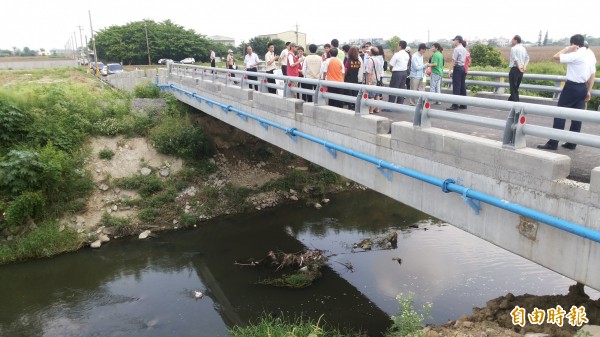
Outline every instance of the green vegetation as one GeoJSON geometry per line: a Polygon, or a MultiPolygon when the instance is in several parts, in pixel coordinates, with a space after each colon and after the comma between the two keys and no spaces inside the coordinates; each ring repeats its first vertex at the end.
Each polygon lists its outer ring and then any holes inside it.
{"type": "Polygon", "coordinates": [[[0,244],[0,264],[3,264],[15,261],[34,258],[49,257],[65,252],[73,251],[81,247],[83,241],[75,231],[68,229],[61,229],[57,223],[53,222],[49,222],[38,228],[33,229],[18,240],[11,241],[6,243],[0,244]]]}
{"type": "Polygon", "coordinates": [[[246,55],[246,46],[252,46],[253,52],[262,57],[265,55],[268,50],[268,44],[273,42],[274,46],[276,55],[280,53],[285,47],[285,41],[278,39],[273,39],[266,37],[257,36],[252,38],[247,42],[242,42],[239,47],[239,51],[241,55],[246,55]]]}
{"type": "Polygon", "coordinates": [[[264,314],[257,322],[252,323],[245,327],[236,326],[228,331],[234,337],[263,337],[267,336],[272,337],[340,337],[361,336],[357,333],[347,332],[343,332],[326,324],[321,322],[321,317],[318,322],[300,317],[294,320],[288,320],[284,317],[275,317],[270,314],[264,314]]]}
{"type": "Polygon", "coordinates": [[[392,321],[392,325],[388,330],[385,337],[423,337],[424,320],[428,317],[432,306],[430,303],[423,305],[421,314],[414,310],[414,294],[410,293],[406,298],[401,294],[396,297],[399,304],[399,309],[397,315],[391,317],[392,321]]]}
{"type": "Polygon", "coordinates": [[[137,21],[118,26],[114,25],[99,31],[96,36],[96,47],[99,59],[120,62],[124,64],[148,64],[148,54],[146,48],[146,37],[145,33],[147,30],[149,51],[152,56],[152,63],[156,64],[160,58],[169,58],[175,60],[179,60],[189,57],[193,57],[198,61],[209,61],[210,49],[213,48],[218,56],[223,56],[227,55],[228,46],[210,40],[191,29],[187,29],[168,20],[161,22],[146,19],[142,21],[137,21]]]}
{"type": "Polygon", "coordinates": [[[112,150],[108,149],[102,149],[99,153],[98,155],[100,159],[112,160],[115,154],[112,150]]]}
{"type": "MultiPolygon", "coordinates": [[[[324,337],[329,336],[341,337],[364,336],[362,332],[346,331],[331,327],[321,321],[322,315],[316,323],[313,320],[300,317],[294,320],[290,320],[283,317],[275,317],[270,314],[264,314],[261,318],[245,327],[236,326],[228,332],[234,337],[261,337],[265,336],[280,337],[302,337],[306,336],[311,337],[324,337]]],[[[423,337],[424,320],[428,317],[431,309],[431,304],[423,305],[422,313],[415,312],[413,304],[413,295],[412,293],[405,297],[401,294],[397,296],[397,300],[400,306],[397,315],[391,317],[391,326],[385,333],[384,337],[423,337]]]]}
{"type": "Polygon", "coordinates": [[[101,219],[97,225],[102,226],[113,229],[113,234],[117,236],[123,236],[131,234],[135,228],[133,228],[131,218],[125,218],[121,217],[113,216],[108,213],[104,213],[101,219]]]}
{"type": "Polygon", "coordinates": [[[488,66],[497,67],[502,66],[503,61],[500,51],[491,46],[480,44],[476,44],[470,48],[470,51],[472,63],[473,66],[488,66]]]}
{"type": "Polygon", "coordinates": [[[161,123],[150,131],[150,138],[159,152],[165,154],[174,155],[185,158],[192,159],[202,159],[210,156],[214,153],[214,148],[211,142],[206,136],[202,129],[199,125],[193,125],[189,118],[177,116],[165,115],[162,119],[161,123]]]}
{"type": "Polygon", "coordinates": [[[152,83],[140,83],[134,87],[134,97],[139,98],[159,98],[160,96],[160,90],[158,86],[156,84],[152,83]]]}

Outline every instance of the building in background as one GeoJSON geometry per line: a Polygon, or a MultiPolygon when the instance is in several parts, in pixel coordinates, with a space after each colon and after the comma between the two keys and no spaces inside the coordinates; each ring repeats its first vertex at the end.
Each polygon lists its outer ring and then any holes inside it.
{"type": "Polygon", "coordinates": [[[291,42],[295,43],[299,46],[301,46],[306,49],[306,33],[299,32],[290,30],[290,31],[283,32],[274,34],[259,35],[259,37],[274,39],[279,39],[285,42],[291,42]]]}
{"type": "Polygon", "coordinates": [[[207,38],[216,42],[222,43],[222,44],[231,46],[235,47],[235,39],[233,38],[223,36],[215,35],[213,36],[208,36],[207,38]]]}

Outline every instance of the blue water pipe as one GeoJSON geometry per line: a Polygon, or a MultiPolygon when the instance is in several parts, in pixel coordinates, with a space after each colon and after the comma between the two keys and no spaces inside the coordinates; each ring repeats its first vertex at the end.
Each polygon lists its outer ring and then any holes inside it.
{"type": "MultiPolygon", "coordinates": [[[[158,85],[162,90],[175,90],[210,105],[218,105],[226,112],[231,111],[244,118],[249,118],[258,121],[263,127],[270,126],[282,130],[293,139],[299,137],[323,145],[333,156],[338,151],[376,165],[380,171],[387,170],[399,173],[439,187],[446,193],[453,192],[460,194],[463,198],[474,210],[478,215],[479,207],[479,201],[532,219],[587,239],[600,243],[600,231],[583,226],[504,200],[461,186],[451,179],[444,180],[402,167],[394,164],[336,144],[331,143],[323,139],[299,131],[295,128],[290,128],[263,118],[259,117],[199,95],[170,84],[171,85],[158,85]]],[[[391,175],[385,175],[390,179],[391,175]]]]}

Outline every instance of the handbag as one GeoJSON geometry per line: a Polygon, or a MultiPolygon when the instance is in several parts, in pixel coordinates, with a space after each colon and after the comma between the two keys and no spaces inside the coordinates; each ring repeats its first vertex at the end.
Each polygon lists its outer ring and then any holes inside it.
{"type": "Polygon", "coordinates": [[[431,74],[431,70],[432,72],[431,67],[427,67],[426,72],[426,73],[429,77],[431,74]]]}
{"type": "Polygon", "coordinates": [[[377,79],[378,77],[376,67],[374,63],[374,61],[371,57],[371,61],[373,62],[373,70],[375,71],[376,81],[376,86],[383,86],[383,82],[382,78],[377,79]]]}

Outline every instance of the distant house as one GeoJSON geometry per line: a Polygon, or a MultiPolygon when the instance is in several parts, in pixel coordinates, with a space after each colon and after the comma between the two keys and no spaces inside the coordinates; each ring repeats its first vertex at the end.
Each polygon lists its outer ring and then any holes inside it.
{"type": "Polygon", "coordinates": [[[299,32],[293,31],[288,31],[284,32],[272,34],[259,35],[259,37],[274,39],[279,39],[286,42],[291,42],[295,43],[299,46],[306,48],[306,33],[299,32]]]}
{"type": "Polygon", "coordinates": [[[235,39],[233,38],[217,35],[213,36],[209,36],[208,39],[227,45],[231,46],[235,46],[235,39]]]}
{"type": "Polygon", "coordinates": [[[45,50],[43,51],[38,51],[38,56],[51,56],[51,52],[49,51],[45,51],[45,50]]]}

